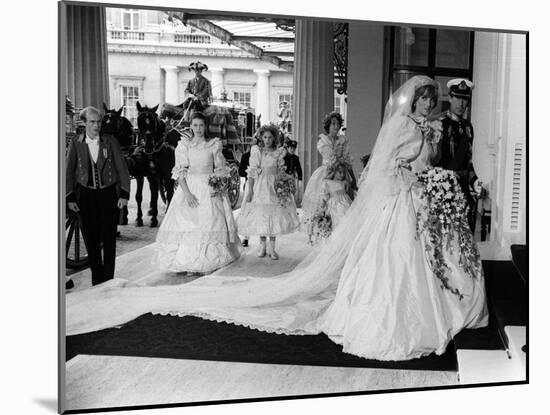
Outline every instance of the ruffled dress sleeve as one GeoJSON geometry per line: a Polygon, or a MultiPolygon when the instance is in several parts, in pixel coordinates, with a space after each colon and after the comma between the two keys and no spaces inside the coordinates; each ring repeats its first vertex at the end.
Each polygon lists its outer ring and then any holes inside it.
{"type": "Polygon", "coordinates": [[[328,137],[322,134],[321,134],[317,143],[317,151],[321,154],[322,158],[322,165],[326,165],[330,164],[333,156],[333,147],[328,137]]]}
{"type": "Polygon", "coordinates": [[[172,179],[176,180],[183,179],[187,178],[189,167],[189,139],[182,139],[178,144],[175,150],[175,164],[172,170],[172,179]]]}
{"type": "Polygon", "coordinates": [[[227,163],[223,154],[223,144],[219,138],[213,138],[209,144],[212,151],[214,163],[214,173],[220,173],[225,172],[228,168],[227,163]]]}
{"type": "Polygon", "coordinates": [[[257,145],[253,145],[251,149],[249,163],[249,167],[247,168],[247,172],[248,178],[252,178],[254,179],[258,178],[261,172],[261,153],[260,149],[257,145]]]}
{"type": "Polygon", "coordinates": [[[396,169],[406,166],[418,157],[422,148],[421,144],[423,139],[422,133],[414,121],[407,117],[403,117],[395,128],[400,139],[399,143],[393,152],[392,157],[392,166],[396,169]]]}
{"type": "Polygon", "coordinates": [[[415,172],[413,171],[410,163],[418,157],[422,147],[422,142],[423,138],[422,133],[412,120],[404,117],[400,125],[398,125],[398,132],[400,139],[400,143],[393,153],[391,164],[393,167],[393,175],[402,188],[409,188],[418,181],[415,172]]]}

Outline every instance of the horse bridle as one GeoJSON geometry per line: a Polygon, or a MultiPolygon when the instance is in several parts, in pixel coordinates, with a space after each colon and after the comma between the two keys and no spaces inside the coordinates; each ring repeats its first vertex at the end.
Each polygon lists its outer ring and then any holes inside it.
{"type": "Polygon", "coordinates": [[[104,118],[102,121],[103,122],[106,118],[110,124],[114,125],[113,130],[114,131],[118,131],[121,126],[122,121],[122,117],[118,116],[117,112],[112,111],[108,111],[107,113],[106,111],[104,118]],[[116,122],[112,121],[116,120],[116,122]]]}
{"type": "Polygon", "coordinates": [[[138,120],[137,118],[138,124],[138,129],[139,127],[140,121],[140,117],[147,117],[145,121],[146,124],[149,124],[149,114],[153,115],[154,128],[153,131],[156,131],[158,127],[159,123],[159,119],[157,115],[155,113],[147,111],[143,111],[138,114],[138,120]]]}
{"type": "MultiPolygon", "coordinates": [[[[138,114],[138,129],[140,122],[140,117],[147,117],[145,123],[148,124],[149,119],[149,114],[153,115],[152,119],[154,123],[153,127],[153,131],[156,131],[158,128],[160,120],[156,114],[152,112],[148,111],[143,111],[138,114]]],[[[142,149],[143,153],[150,157],[155,153],[160,151],[166,144],[163,139],[157,145],[153,144],[152,152],[148,152],[144,146],[142,149]]],[[[142,133],[140,130],[140,134],[148,135],[146,133],[142,133]]],[[[153,133],[150,134],[153,135],[153,133]]],[[[152,142],[155,143],[155,141],[152,142]]]]}

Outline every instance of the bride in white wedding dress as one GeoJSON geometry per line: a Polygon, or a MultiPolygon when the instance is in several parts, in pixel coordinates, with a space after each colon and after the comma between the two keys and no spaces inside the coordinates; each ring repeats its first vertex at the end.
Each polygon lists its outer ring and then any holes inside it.
{"type": "Polygon", "coordinates": [[[464,271],[454,249],[443,252],[448,267],[445,276],[449,285],[460,292],[460,296],[445,288],[430,267],[424,235],[416,236],[416,213],[423,202],[414,174],[425,169],[437,155],[437,143],[424,136],[426,118],[437,98],[438,84],[426,76],[415,76],[395,92],[387,104],[383,123],[368,165],[362,176],[357,197],[339,226],[327,241],[316,248],[291,272],[271,278],[207,276],[179,286],[144,287],[132,285],[123,280],[114,280],[89,289],[66,295],[66,330],[68,335],[92,331],[122,324],[148,312],[175,315],[193,315],[212,320],[228,322],[270,332],[299,335],[325,333],[348,353],[376,360],[406,360],[432,353],[442,354],[450,340],[464,328],[484,327],[488,321],[483,274],[479,265],[475,276],[464,271]]]}

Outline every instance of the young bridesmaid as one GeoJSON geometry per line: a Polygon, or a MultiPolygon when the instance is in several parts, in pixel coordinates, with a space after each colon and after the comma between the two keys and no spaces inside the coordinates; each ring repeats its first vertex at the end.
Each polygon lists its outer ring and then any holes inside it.
{"type": "Polygon", "coordinates": [[[301,220],[307,229],[308,223],[318,209],[320,202],[322,183],[326,176],[328,167],[334,162],[335,158],[347,159],[351,161],[349,140],[346,136],[339,134],[343,124],[343,117],[337,112],[332,112],[324,117],[323,124],[324,134],[320,134],[317,144],[317,149],[322,157],[322,165],[315,170],[308,181],[302,199],[302,211],[301,220]]]}
{"type": "Polygon", "coordinates": [[[234,261],[240,256],[240,241],[238,237],[230,203],[227,196],[212,196],[209,184],[209,176],[226,168],[225,159],[222,154],[222,144],[219,138],[209,139],[205,136],[206,128],[206,118],[201,112],[195,112],[191,118],[191,128],[194,134],[191,139],[183,138],[176,147],[175,154],[176,161],[171,175],[179,184],[157,235],[157,264],[161,270],[176,272],[185,272],[202,274],[209,273],[234,261]]]}
{"type": "Polygon", "coordinates": [[[275,248],[276,236],[294,232],[300,226],[293,197],[283,205],[277,195],[275,188],[276,174],[284,169],[284,157],[287,151],[283,148],[277,148],[278,129],[271,125],[263,125],[259,131],[259,136],[264,144],[263,149],[256,145],[251,148],[249,167],[247,171],[248,176],[243,205],[237,220],[237,226],[241,235],[260,235],[260,248],[259,257],[264,257],[268,254],[273,261],[279,258],[275,248]],[[269,238],[269,246],[267,247],[267,238],[269,238]]]}
{"type": "Polygon", "coordinates": [[[326,209],[332,220],[333,231],[337,227],[345,215],[352,202],[348,194],[350,183],[349,173],[348,172],[349,168],[347,164],[343,162],[338,162],[328,168],[328,173],[326,178],[323,182],[321,190],[321,207],[326,209]]]}

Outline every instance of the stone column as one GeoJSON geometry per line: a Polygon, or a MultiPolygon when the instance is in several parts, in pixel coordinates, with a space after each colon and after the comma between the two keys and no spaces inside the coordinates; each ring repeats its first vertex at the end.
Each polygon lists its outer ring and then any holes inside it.
{"type": "Polygon", "coordinates": [[[224,68],[208,68],[212,75],[211,79],[211,83],[213,99],[219,99],[224,88],[224,68]]]}
{"type": "Polygon", "coordinates": [[[253,71],[257,74],[256,95],[256,99],[257,103],[256,108],[256,116],[261,115],[261,123],[263,124],[268,123],[271,119],[269,100],[270,94],[269,81],[270,71],[263,69],[258,69],[253,71]]]}
{"type": "Polygon", "coordinates": [[[333,23],[302,19],[296,19],[296,28],[293,96],[293,137],[298,143],[298,154],[302,162],[305,184],[312,173],[321,164],[321,158],[317,151],[317,145],[318,135],[323,132],[322,121],[325,115],[334,110],[334,71],[333,48],[333,23]]]}
{"type": "Polygon", "coordinates": [[[161,67],[165,72],[165,97],[164,102],[175,105],[179,104],[178,78],[178,74],[179,68],[174,65],[166,65],[161,67]]]}

